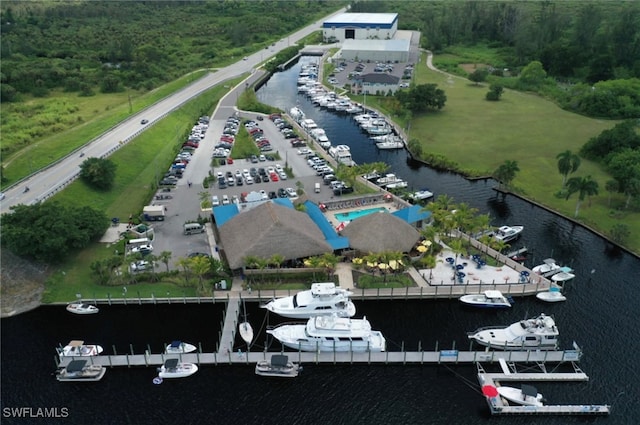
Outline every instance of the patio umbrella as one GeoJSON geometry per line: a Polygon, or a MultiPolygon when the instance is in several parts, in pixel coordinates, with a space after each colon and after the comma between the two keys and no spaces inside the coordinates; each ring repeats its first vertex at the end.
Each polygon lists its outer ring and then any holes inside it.
{"type": "Polygon", "coordinates": [[[345,222],[341,222],[336,228],[336,231],[339,232],[343,230],[344,230],[345,226],[346,226],[345,222]]]}
{"type": "Polygon", "coordinates": [[[363,263],[363,259],[361,258],[354,258],[352,261],[352,263],[357,264],[361,264],[363,263]]]}
{"type": "Polygon", "coordinates": [[[496,387],[491,385],[484,385],[482,388],[482,392],[485,396],[492,397],[497,397],[498,395],[498,391],[496,387]]]}
{"type": "Polygon", "coordinates": [[[389,267],[394,270],[395,270],[399,267],[398,266],[402,264],[402,263],[395,260],[390,260],[389,263],[389,267]]]}
{"type": "Polygon", "coordinates": [[[427,247],[432,245],[432,242],[429,240],[423,240],[421,243],[422,245],[427,246],[427,247]]]}
{"type": "Polygon", "coordinates": [[[423,253],[427,251],[428,249],[427,247],[423,245],[419,245],[416,249],[418,250],[416,251],[423,253]]]}
{"type": "Polygon", "coordinates": [[[384,263],[380,263],[379,265],[378,263],[378,268],[382,270],[385,270],[389,268],[390,267],[389,264],[384,263]]]}
{"type": "Polygon", "coordinates": [[[367,266],[373,268],[378,266],[378,263],[376,262],[367,262],[367,266]]]}

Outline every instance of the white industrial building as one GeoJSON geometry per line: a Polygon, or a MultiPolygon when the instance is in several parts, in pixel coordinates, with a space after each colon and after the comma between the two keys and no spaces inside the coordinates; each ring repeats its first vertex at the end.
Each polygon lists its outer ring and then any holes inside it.
{"type": "Polygon", "coordinates": [[[343,42],[350,39],[361,40],[389,40],[394,38],[397,30],[398,17],[398,13],[342,13],[323,22],[323,38],[325,42],[343,42]]]}
{"type": "Polygon", "coordinates": [[[404,63],[409,61],[410,44],[410,40],[406,39],[396,39],[392,40],[345,40],[342,44],[342,48],[338,55],[344,60],[351,61],[404,63]]]}

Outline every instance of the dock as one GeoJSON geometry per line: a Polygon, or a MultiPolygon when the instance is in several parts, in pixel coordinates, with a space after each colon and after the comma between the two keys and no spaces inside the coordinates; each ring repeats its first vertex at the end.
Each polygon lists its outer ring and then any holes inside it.
{"type": "MultiPolygon", "coordinates": [[[[487,373],[479,362],[477,366],[478,370],[478,380],[481,387],[498,387],[500,382],[509,381],[527,382],[536,381],[555,381],[564,382],[589,381],[588,376],[573,362],[574,371],[557,373],[553,372],[547,372],[543,364],[538,372],[527,372],[521,373],[516,370],[514,362],[508,365],[506,360],[502,358],[498,361],[502,369],[502,373],[487,373]]],[[[605,404],[601,405],[545,405],[541,406],[519,405],[512,405],[502,397],[498,396],[493,397],[485,396],[492,415],[606,415],[610,414],[610,406],[605,404]]]]}

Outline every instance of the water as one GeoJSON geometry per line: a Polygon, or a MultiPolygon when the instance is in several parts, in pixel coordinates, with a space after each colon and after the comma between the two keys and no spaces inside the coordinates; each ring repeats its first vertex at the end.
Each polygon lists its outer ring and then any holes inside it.
{"type": "MultiPolygon", "coordinates": [[[[393,366],[305,365],[300,377],[290,380],[264,379],[254,375],[253,366],[205,366],[194,376],[153,386],[154,368],[111,368],[100,383],[58,383],[52,375],[56,345],[72,339],[101,343],[107,352],[133,351],[138,354],[149,346],[156,353],[175,338],[198,344],[206,351],[214,350],[221,326],[222,305],[167,305],[102,307],[99,315],[82,317],[69,314],[61,307],[44,307],[17,317],[2,320],[2,407],[68,407],[70,416],[63,421],[72,424],[200,424],[204,423],[231,424],[484,424],[489,418],[488,408],[479,391],[473,366],[393,366]]],[[[531,267],[549,256],[576,269],[576,279],[568,285],[566,303],[544,304],[533,297],[518,299],[510,311],[484,311],[465,308],[456,301],[384,301],[356,302],[359,314],[365,314],[374,328],[382,330],[392,350],[436,349],[467,348],[466,332],[485,325],[507,324],[542,312],[555,315],[560,331],[562,348],[570,348],[575,340],[586,352],[580,364],[591,380],[585,383],[540,383],[535,386],[552,403],[614,404],[609,418],[549,417],[513,417],[491,420],[509,424],[563,424],[580,423],[635,424],[640,416],[638,315],[640,260],[617,249],[588,230],[515,197],[496,195],[491,181],[471,182],[450,173],[437,172],[410,162],[404,152],[378,151],[350,119],[314,108],[303,96],[297,96],[295,85],[299,64],[290,70],[275,75],[258,93],[260,98],[287,110],[297,102],[307,115],[323,127],[334,144],[349,144],[356,162],[388,161],[393,171],[416,188],[427,187],[437,195],[445,193],[492,216],[495,224],[525,224],[525,233],[520,241],[532,251],[531,267]]],[[[280,346],[266,342],[265,325],[281,321],[248,302],[248,315],[256,334],[256,350],[267,344],[272,351],[280,346]]],[[[2,424],[55,423],[50,419],[13,420],[3,412],[2,424]]]]}
{"type": "Polygon", "coordinates": [[[373,213],[377,212],[386,211],[386,208],[382,207],[378,207],[380,208],[375,208],[365,209],[343,213],[338,213],[334,214],[335,218],[340,221],[351,221],[363,216],[373,213]]]}

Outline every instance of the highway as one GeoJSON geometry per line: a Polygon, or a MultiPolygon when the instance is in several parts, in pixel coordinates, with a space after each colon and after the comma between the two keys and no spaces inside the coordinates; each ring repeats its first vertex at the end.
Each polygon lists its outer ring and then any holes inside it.
{"type": "MultiPolygon", "coordinates": [[[[21,204],[31,204],[46,200],[77,178],[81,163],[89,157],[103,157],[108,156],[157,122],[192,98],[214,86],[247,73],[253,74],[258,66],[265,60],[265,50],[263,49],[233,64],[209,74],[186,87],[132,116],[85,145],[82,150],[83,156],[76,152],[33,174],[7,189],[4,193],[6,197],[0,204],[0,213],[10,212],[10,206],[21,204]],[[149,120],[147,124],[141,125],[141,119],[149,120]]],[[[278,41],[268,51],[270,57],[321,28],[321,23],[329,17],[342,13],[345,9],[340,10],[278,41]]]]}

